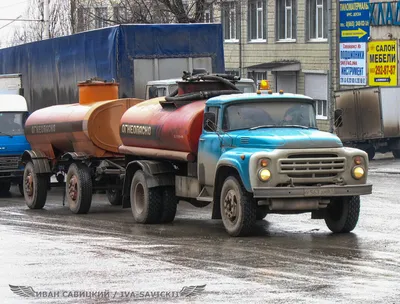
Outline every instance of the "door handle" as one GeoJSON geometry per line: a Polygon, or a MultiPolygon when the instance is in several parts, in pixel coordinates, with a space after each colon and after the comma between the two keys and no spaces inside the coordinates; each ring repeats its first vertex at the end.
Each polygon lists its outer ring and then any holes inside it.
{"type": "Polygon", "coordinates": [[[199,141],[205,141],[205,139],[201,138],[200,137],[199,141]]]}

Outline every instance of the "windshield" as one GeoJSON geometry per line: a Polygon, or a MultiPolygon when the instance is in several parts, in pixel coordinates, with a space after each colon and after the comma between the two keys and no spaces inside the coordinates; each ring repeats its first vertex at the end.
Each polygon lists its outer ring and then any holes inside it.
{"type": "Polygon", "coordinates": [[[26,112],[2,112],[4,113],[0,113],[0,136],[19,135],[24,135],[24,126],[25,120],[27,116],[26,112]]]}
{"type": "Polygon", "coordinates": [[[252,93],[256,92],[255,87],[253,84],[249,83],[241,83],[239,82],[234,85],[242,92],[245,93],[252,93]]]}
{"type": "Polygon", "coordinates": [[[311,103],[306,101],[302,102],[301,99],[281,99],[270,99],[258,102],[245,102],[228,106],[225,110],[223,124],[223,130],[226,131],[230,130],[247,129],[259,127],[295,127],[316,128],[316,121],[314,109],[311,103]]]}

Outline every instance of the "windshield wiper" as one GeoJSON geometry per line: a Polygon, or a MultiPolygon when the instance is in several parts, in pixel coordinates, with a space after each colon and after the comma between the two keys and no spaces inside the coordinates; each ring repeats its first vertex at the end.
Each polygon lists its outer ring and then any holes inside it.
{"type": "Polygon", "coordinates": [[[297,128],[308,129],[310,128],[305,126],[299,125],[262,125],[254,127],[248,129],[251,130],[255,130],[261,128],[292,128],[290,127],[297,128]]]}
{"type": "Polygon", "coordinates": [[[3,134],[10,137],[11,138],[13,138],[13,135],[0,131],[0,134],[3,134]]]}

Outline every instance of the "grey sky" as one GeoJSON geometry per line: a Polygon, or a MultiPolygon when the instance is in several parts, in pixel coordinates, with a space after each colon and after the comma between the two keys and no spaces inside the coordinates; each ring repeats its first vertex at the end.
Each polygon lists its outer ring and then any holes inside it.
{"type": "MultiPolygon", "coordinates": [[[[21,19],[26,18],[26,10],[28,5],[30,1],[28,0],[0,0],[0,19],[6,18],[7,19],[12,19],[16,18],[20,15],[22,15],[21,19]]],[[[12,33],[16,26],[22,25],[24,22],[18,21],[6,26],[5,25],[11,21],[4,21],[0,20],[0,39],[1,47],[5,47],[12,33]],[[6,27],[2,28],[4,26],[6,27]]]]}

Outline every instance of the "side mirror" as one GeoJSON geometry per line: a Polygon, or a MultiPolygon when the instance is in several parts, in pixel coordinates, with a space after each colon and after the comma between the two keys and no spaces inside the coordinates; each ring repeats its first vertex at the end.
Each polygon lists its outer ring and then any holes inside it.
{"type": "Polygon", "coordinates": [[[342,116],[343,114],[343,109],[336,109],[334,113],[334,123],[335,127],[341,127],[343,124],[342,116]]]}
{"type": "Polygon", "coordinates": [[[206,112],[204,115],[204,123],[203,127],[205,131],[211,132],[215,132],[216,130],[216,117],[215,113],[210,112],[206,112]]]}
{"type": "Polygon", "coordinates": [[[151,86],[153,87],[149,87],[149,99],[151,99],[157,97],[158,97],[157,87],[151,86]]]}

